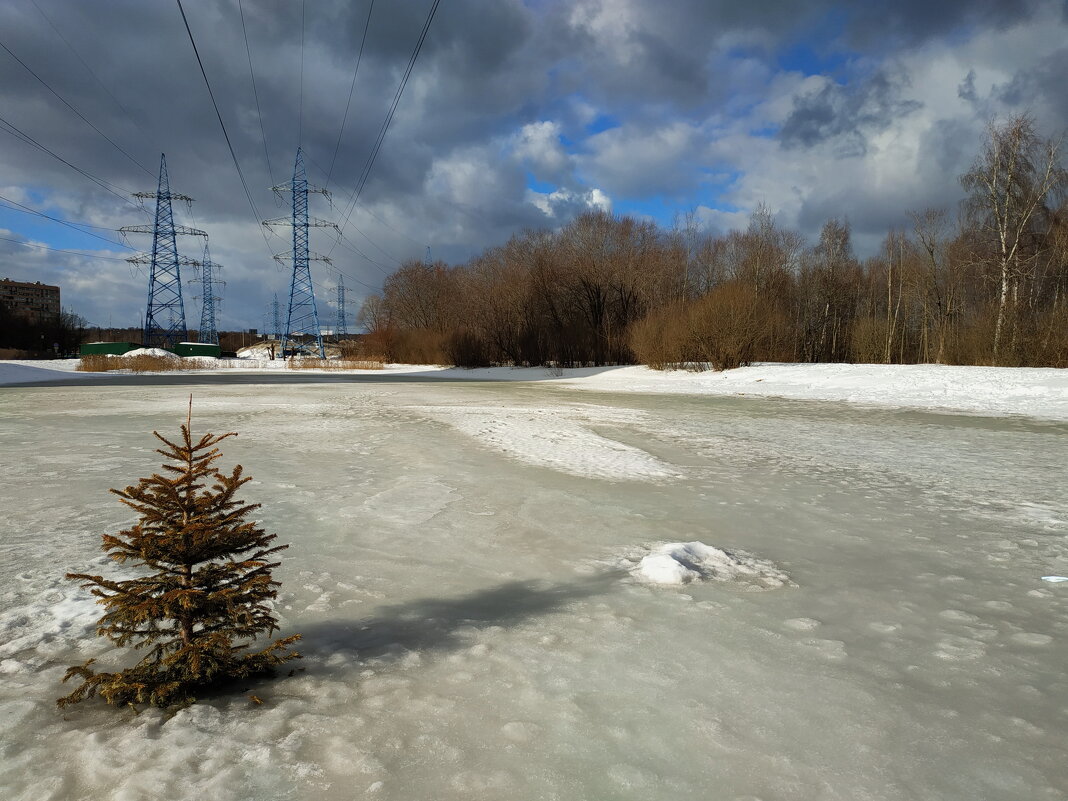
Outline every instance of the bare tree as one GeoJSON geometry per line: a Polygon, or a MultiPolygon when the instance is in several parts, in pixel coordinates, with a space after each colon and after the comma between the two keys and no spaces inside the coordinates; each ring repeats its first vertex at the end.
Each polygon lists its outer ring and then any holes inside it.
{"type": "Polygon", "coordinates": [[[1061,140],[1043,140],[1036,134],[1033,117],[1025,113],[1000,124],[993,120],[988,127],[988,138],[970,170],[961,177],[962,186],[969,194],[966,205],[976,227],[984,236],[987,246],[993,251],[999,283],[998,311],[994,335],[994,357],[996,361],[1003,344],[1006,321],[1010,317],[1015,332],[1015,314],[1020,282],[1030,261],[1036,254],[1035,228],[1044,212],[1064,189],[1068,175],[1059,162],[1061,140]]]}

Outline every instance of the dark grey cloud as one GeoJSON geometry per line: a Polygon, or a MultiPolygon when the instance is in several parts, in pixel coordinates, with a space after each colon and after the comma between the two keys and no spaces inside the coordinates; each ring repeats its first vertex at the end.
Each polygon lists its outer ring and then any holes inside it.
{"type": "Polygon", "coordinates": [[[891,3],[876,2],[855,4],[851,7],[847,27],[850,41],[854,46],[867,52],[885,47],[898,47],[916,44],[977,28],[1001,28],[1029,20],[1046,4],[1046,0],[918,0],[896,0],[891,3]]]}
{"type": "Polygon", "coordinates": [[[959,195],[958,177],[969,168],[981,145],[982,129],[969,120],[956,118],[935,121],[924,133],[919,148],[920,158],[918,167],[927,190],[926,205],[939,206],[950,206],[959,195]]]}
{"type": "Polygon", "coordinates": [[[998,101],[1016,111],[1035,111],[1040,104],[1046,126],[1053,135],[1061,133],[1068,124],[1068,94],[1065,90],[1065,81],[1068,74],[1068,46],[1043,58],[1037,63],[1018,71],[1009,82],[993,87],[991,94],[998,101]]]}
{"type": "Polygon", "coordinates": [[[828,219],[836,218],[848,221],[854,234],[879,238],[884,237],[889,227],[903,227],[908,221],[909,199],[897,193],[870,194],[855,188],[851,188],[831,194],[815,196],[804,201],[796,223],[802,230],[814,235],[828,219]]]}
{"type": "Polygon", "coordinates": [[[978,97],[975,85],[976,74],[974,69],[970,69],[962,82],[959,84],[957,93],[960,98],[969,102],[974,103],[978,102],[978,97]]]}
{"type": "Polygon", "coordinates": [[[907,83],[903,77],[893,77],[885,71],[880,71],[858,85],[825,84],[821,89],[796,98],[793,110],[784,122],[779,133],[780,140],[788,148],[810,147],[834,139],[841,156],[863,155],[867,149],[867,134],[883,130],[894,121],[921,108],[921,104],[913,100],[902,99],[901,94],[907,83]]]}

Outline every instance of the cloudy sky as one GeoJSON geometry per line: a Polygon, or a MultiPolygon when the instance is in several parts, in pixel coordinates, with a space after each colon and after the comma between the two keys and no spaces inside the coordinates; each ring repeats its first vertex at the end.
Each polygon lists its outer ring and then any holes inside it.
{"type": "MultiPolygon", "coordinates": [[[[751,0],[442,0],[340,244],[326,231],[313,231],[312,248],[334,262],[312,264],[321,318],[328,325],[340,270],[354,311],[400,261],[426,254],[455,264],[525,228],[558,227],[588,207],[647,217],[666,225],[691,210],[712,232],[742,227],[755,205],[765,203],[782,223],[813,237],[829,216],[848,217],[860,256],[874,252],[889,226],[904,224],[907,210],[959,203],[958,176],[972,161],[991,117],[1031,111],[1044,135],[1060,134],[1068,123],[1068,2],[1053,0],[899,0],[894,3],[751,0]]],[[[155,190],[160,154],[166,153],[173,190],[196,198],[191,211],[176,206],[178,222],[208,231],[213,258],[224,265],[220,329],[260,327],[273,295],[288,298],[288,273],[269,254],[289,249],[285,228],[270,235],[256,220],[288,213],[268,187],[290,179],[298,143],[307,154],[309,180],[331,189],[333,205],[313,194],[312,215],[341,223],[434,0],[377,0],[335,0],[184,0],[191,28],[253,201],[244,194],[177,6],[168,0],[5,0],[0,7],[0,277],[60,284],[64,305],[101,325],[137,325],[147,294],[147,274],[128,264],[114,229],[151,220],[123,195],[155,190]],[[17,209],[12,202],[81,226],[67,226],[17,209]],[[355,81],[353,76],[366,24],[367,35],[355,81]]],[[[187,314],[193,328],[199,319],[198,286],[187,287],[187,314]]],[[[183,255],[200,256],[200,239],[181,238],[183,255]]],[[[129,246],[145,249],[151,237],[130,235],[129,246]]]]}

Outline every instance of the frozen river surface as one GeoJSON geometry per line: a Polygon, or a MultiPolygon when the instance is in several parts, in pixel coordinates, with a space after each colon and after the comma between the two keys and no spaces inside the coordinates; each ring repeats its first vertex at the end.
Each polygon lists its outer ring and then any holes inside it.
{"type": "Polygon", "coordinates": [[[260,520],[290,546],[278,571],[283,633],[303,633],[301,671],[168,714],[114,710],[94,700],[60,712],[54,706],[65,667],[97,655],[103,664],[124,655],[91,635],[98,610],[64,572],[105,569],[99,537],[132,521],[109,492],[159,468],[150,432],[176,433],[189,387],[143,384],[0,389],[0,797],[6,801],[180,799],[436,799],[600,799],[764,801],[941,799],[1047,801],[1068,798],[1068,583],[1044,582],[1041,576],[1068,575],[1068,424],[769,400],[582,393],[540,384],[338,382],[194,385],[194,431],[241,432],[226,444],[223,467],[239,461],[254,478],[244,495],[263,504],[260,520]],[[655,587],[627,572],[658,543],[693,541],[749,552],[786,572],[791,582],[771,589],[714,581],[655,587]]]}

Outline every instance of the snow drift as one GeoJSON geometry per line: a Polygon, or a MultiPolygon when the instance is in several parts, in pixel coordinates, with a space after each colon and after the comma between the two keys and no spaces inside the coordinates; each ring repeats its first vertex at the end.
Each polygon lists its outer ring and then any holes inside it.
{"type": "Polygon", "coordinates": [[[745,585],[747,589],[756,590],[772,589],[787,586],[796,586],[787,574],[768,561],[762,560],[744,552],[723,550],[697,541],[685,543],[675,542],[648,547],[648,552],[630,570],[632,576],[644,582],[665,585],[681,585],[696,581],[715,581],[734,582],[745,585]]]}

